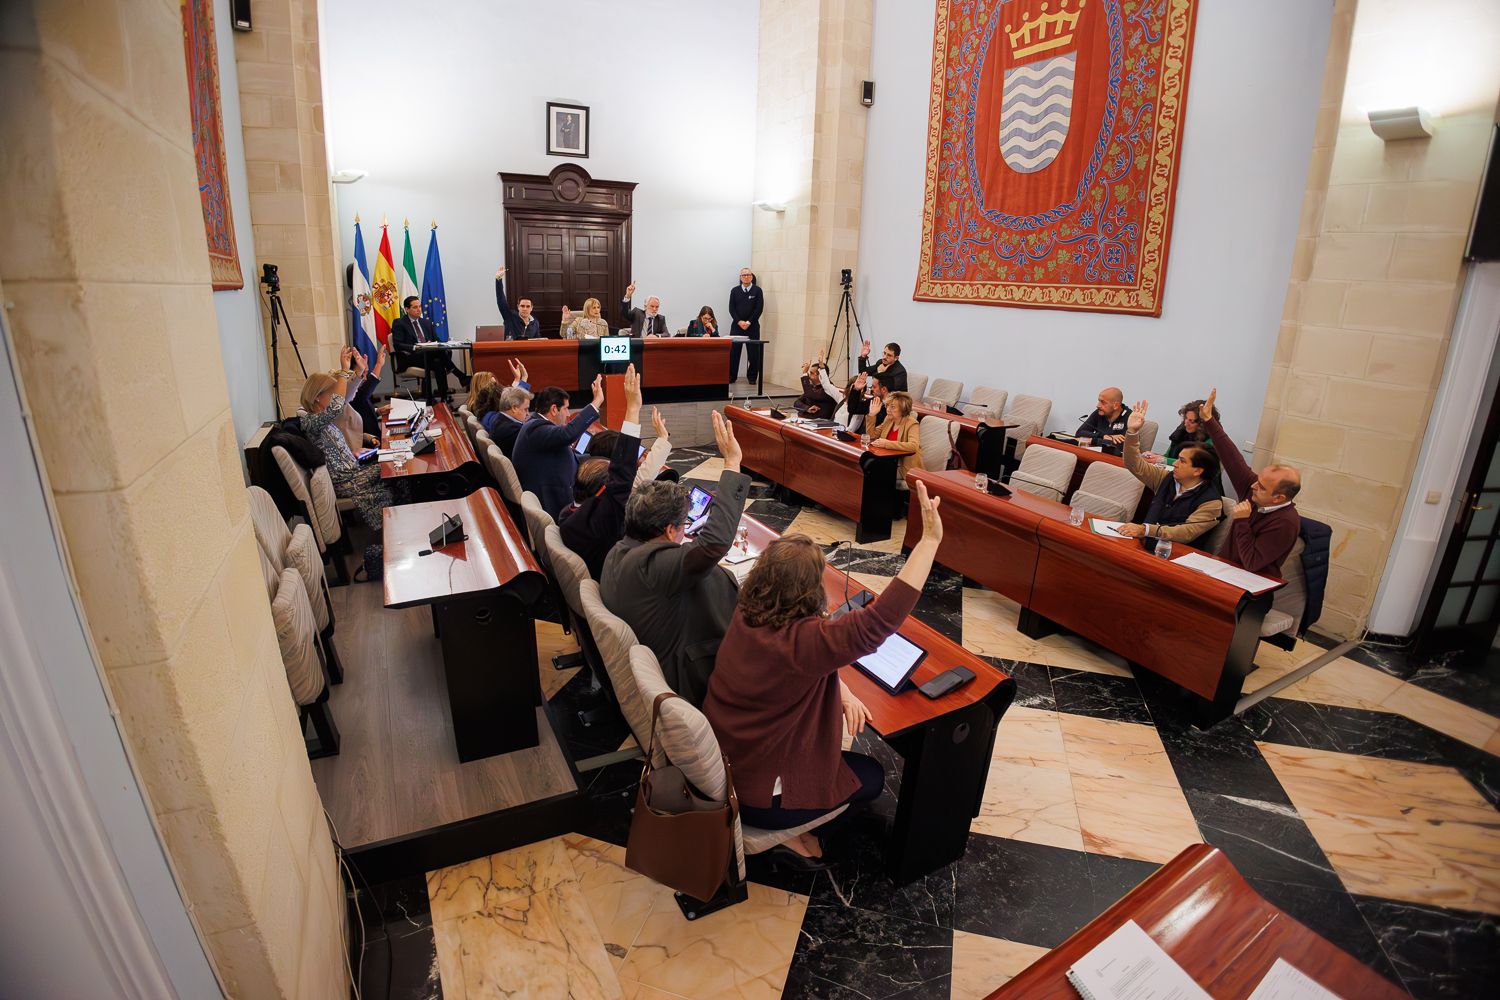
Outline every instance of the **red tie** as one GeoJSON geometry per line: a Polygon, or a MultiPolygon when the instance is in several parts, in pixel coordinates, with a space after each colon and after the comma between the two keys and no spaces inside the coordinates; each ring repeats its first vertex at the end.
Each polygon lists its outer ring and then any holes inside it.
{"type": "Polygon", "coordinates": [[[420,326],[420,320],[413,319],[413,325],[417,333],[418,341],[424,343],[426,342],[426,338],[420,326]]]}

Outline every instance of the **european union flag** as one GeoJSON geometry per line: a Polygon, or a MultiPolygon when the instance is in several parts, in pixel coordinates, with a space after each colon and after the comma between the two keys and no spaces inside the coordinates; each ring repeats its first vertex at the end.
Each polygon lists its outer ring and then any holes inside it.
{"type": "Polygon", "coordinates": [[[431,325],[438,339],[445,342],[449,340],[449,335],[446,303],[436,231],[435,221],[432,225],[430,241],[426,257],[424,276],[422,284],[422,300],[423,313],[431,325]]]}

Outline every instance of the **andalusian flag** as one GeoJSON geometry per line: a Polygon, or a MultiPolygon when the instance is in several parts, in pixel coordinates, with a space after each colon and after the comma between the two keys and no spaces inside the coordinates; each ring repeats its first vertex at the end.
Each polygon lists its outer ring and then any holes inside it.
{"type": "Polygon", "coordinates": [[[376,329],[369,280],[369,275],[358,216],[355,217],[354,262],[351,325],[351,343],[373,365],[376,353],[375,345],[376,329]]]}
{"type": "Polygon", "coordinates": [[[449,338],[446,303],[436,231],[437,227],[434,219],[432,226],[429,246],[426,256],[422,300],[423,310],[438,340],[446,342],[449,338]]]}
{"type": "Polygon", "coordinates": [[[391,327],[401,313],[399,302],[396,274],[393,266],[387,227],[383,222],[382,233],[371,287],[376,333],[381,343],[389,346],[389,335],[391,327]]]}
{"type": "Polygon", "coordinates": [[[404,304],[409,296],[417,296],[420,300],[420,289],[417,280],[409,228],[409,220],[403,220],[404,238],[403,266],[398,276],[399,295],[398,300],[404,314],[404,304]]]}

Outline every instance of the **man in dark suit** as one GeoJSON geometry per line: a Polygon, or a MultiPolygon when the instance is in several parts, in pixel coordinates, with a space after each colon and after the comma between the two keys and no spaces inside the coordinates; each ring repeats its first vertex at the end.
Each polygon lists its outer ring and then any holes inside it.
{"type": "MultiPolygon", "coordinates": [[[[588,457],[580,464],[574,488],[574,505],[563,513],[558,525],[564,544],[583,559],[593,580],[599,581],[606,557],[623,535],[626,505],[638,473],[638,456],[641,432],[640,422],[642,401],[639,375],[630,364],[623,377],[624,415],[609,458],[588,457]]],[[[600,432],[589,445],[592,453],[594,443],[607,436],[607,432],[600,432]]],[[[659,436],[665,431],[658,415],[656,421],[659,436]]]]}
{"type": "Polygon", "coordinates": [[[907,372],[900,360],[901,348],[899,344],[892,342],[884,346],[881,360],[873,365],[869,364],[871,341],[865,340],[862,345],[858,363],[858,371],[869,375],[884,385],[889,392],[908,391],[908,379],[907,372]]]}
{"type": "Polygon", "coordinates": [[[495,287],[497,306],[501,314],[505,330],[505,340],[539,339],[542,335],[538,319],[533,316],[533,303],[529,298],[523,297],[519,299],[515,309],[511,308],[505,293],[503,282],[505,267],[498,268],[495,277],[495,287]]]}
{"type": "Polygon", "coordinates": [[[390,337],[396,359],[396,370],[399,372],[411,367],[421,367],[429,373],[429,387],[434,376],[440,388],[440,394],[446,399],[449,395],[448,374],[453,374],[466,390],[469,385],[469,377],[453,364],[450,351],[444,350],[416,351],[416,344],[436,342],[436,335],[429,321],[423,318],[420,302],[416,296],[408,296],[403,302],[404,314],[392,324],[390,337]]]}
{"type": "Polygon", "coordinates": [[[594,379],[592,403],[575,414],[570,412],[568,393],[554,385],[543,389],[534,398],[532,416],[518,431],[513,449],[512,459],[523,488],[536,494],[543,508],[555,519],[572,500],[578,464],[574,443],[598,417],[604,400],[602,375],[594,379]]]}
{"type": "Polygon", "coordinates": [[[707,522],[692,540],[683,545],[690,490],[687,484],[658,481],[639,484],[631,494],[625,508],[625,535],[605,559],[600,591],[605,604],[631,627],[639,641],[654,651],[670,688],[694,705],[702,707],[718,648],[734,614],[738,590],[734,577],[717,565],[732,545],[752,480],[740,472],[741,451],[730,426],[716,410],[711,417],[724,468],[707,522]]]}
{"type": "MultiPolygon", "coordinates": [[[[755,282],[753,273],[748,267],[740,269],[740,283],[731,290],[729,308],[732,324],[728,332],[733,336],[746,336],[758,341],[761,337],[759,320],[764,308],[764,298],[762,290],[755,282]]],[[[747,381],[756,382],[760,374],[762,349],[751,345],[748,349],[747,372],[747,381]]],[[[738,377],[742,343],[734,343],[731,347],[731,359],[730,382],[736,381],[738,377]]]]}
{"type": "Polygon", "coordinates": [[[631,302],[636,286],[633,281],[628,285],[622,305],[622,322],[628,324],[633,337],[654,336],[664,337],[669,335],[666,318],[660,311],[660,299],[653,295],[646,299],[644,309],[632,309],[631,302]]]}

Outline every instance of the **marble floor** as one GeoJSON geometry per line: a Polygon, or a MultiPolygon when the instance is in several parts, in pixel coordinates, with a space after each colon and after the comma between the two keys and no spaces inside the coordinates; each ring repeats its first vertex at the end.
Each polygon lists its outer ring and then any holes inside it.
{"type": "MultiPolygon", "coordinates": [[[[985,996],[1071,934],[1191,842],[1218,846],[1264,897],[1419,998],[1491,996],[1500,963],[1500,696],[1494,665],[1464,671],[1444,662],[1414,663],[1397,651],[1366,646],[1207,732],[1187,726],[1176,689],[1086,641],[1065,635],[1034,642],[1015,631],[1016,606],[938,566],[914,614],[1016,677],[1018,697],[1000,725],[983,804],[961,861],[907,886],[884,877],[880,849],[900,779],[900,758],[870,733],[855,745],[886,763],[889,790],[872,808],[829,836],[827,849],[839,861],[824,874],[788,876],[750,858],[751,900],[693,923],[683,919],[667,891],[622,866],[639,763],[618,763],[584,774],[592,806],[586,827],[566,836],[375,888],[361,899],[365,997],[689,997],[973,998],[985,996]]],[[[819,509],[784,505],[757,483],[748,511],[779,529],[803,531],[827,545],[852,538],[852,524],[819,509]]],[[[876,590],[901,568],[897,541],[840,549],[836,563],[876,590]]],[[[1319,651],[1311,642],[1287,653],[1262,645],[1249,689],[1279,676],[1319,651]]],[[[711,485],[721,469],[711,448],[675,451],[670,463],[687,479],[711,485]]],[[[559,716],[585,700],[586,676],[552,674],[543,680],[559,716]]],[[[624,728],[607,722],[568,735],[578,757],[619,746],[624,728]]]]}

